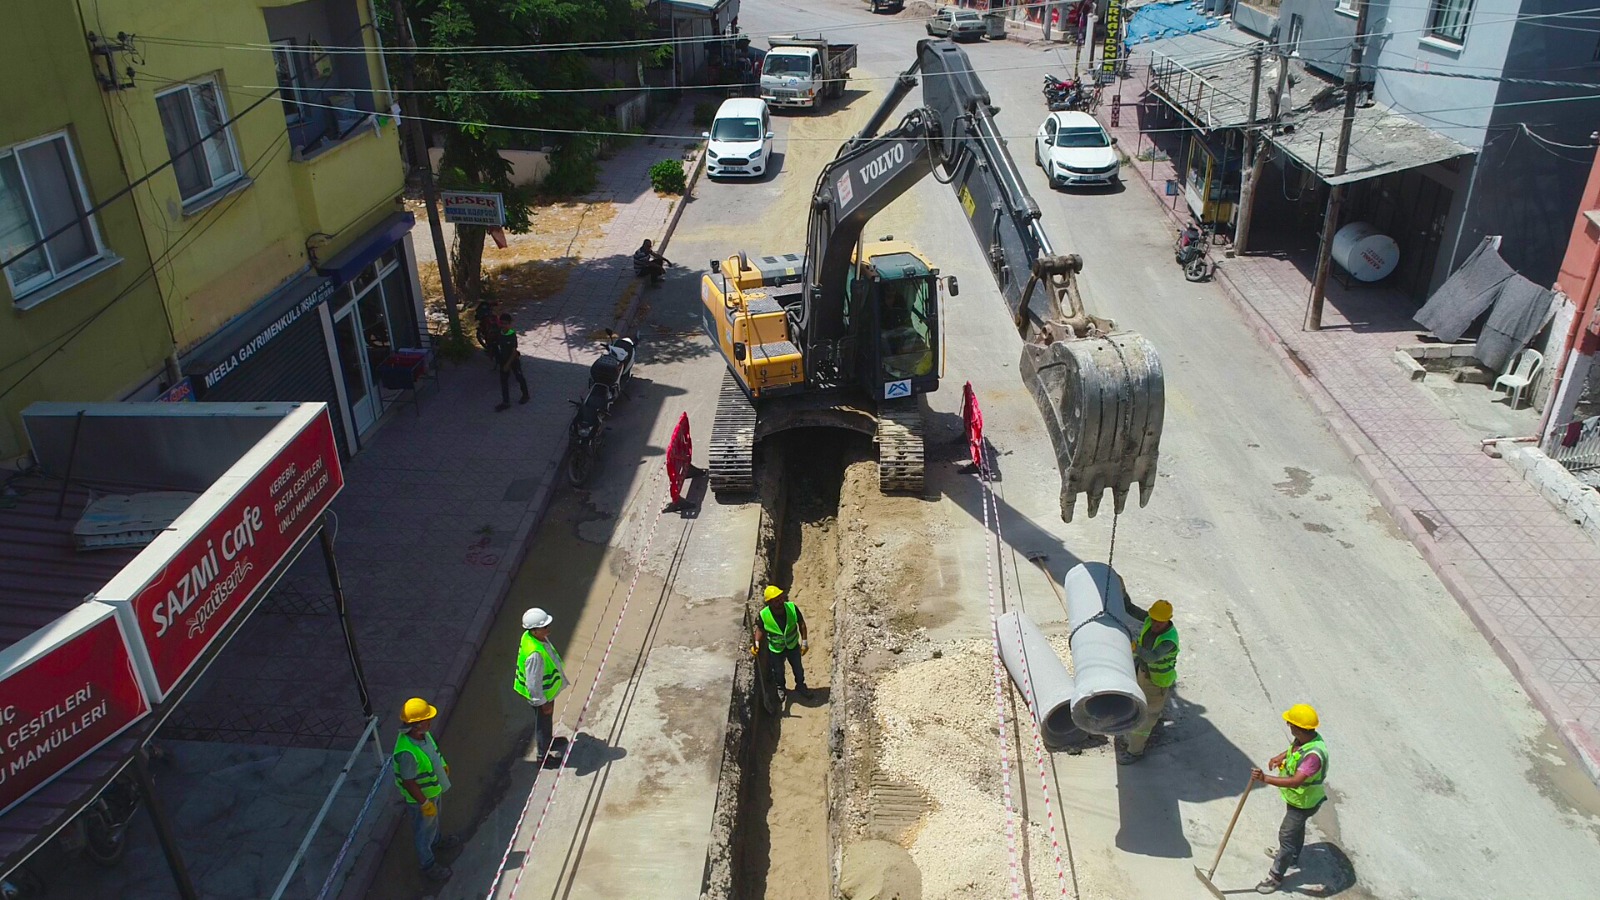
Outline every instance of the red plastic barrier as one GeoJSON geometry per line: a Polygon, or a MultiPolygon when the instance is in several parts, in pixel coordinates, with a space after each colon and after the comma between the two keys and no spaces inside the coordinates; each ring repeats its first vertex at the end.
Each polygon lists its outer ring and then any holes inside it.
{"type": "Polygon", "coordinates": [[[666,466],[672,503],[682,503],[681,490],[687,474],[692,465],[692,443],[689,420],[686,413],[682,413],[670,439],[666,455],[666,466]]]}
{"type": "Polygon", "coordinates": [[[972,385],[968,382],[963,386],[961,414],[972,463],[981,473],[985,468],[984,455],[983,419],[972,385]]]}

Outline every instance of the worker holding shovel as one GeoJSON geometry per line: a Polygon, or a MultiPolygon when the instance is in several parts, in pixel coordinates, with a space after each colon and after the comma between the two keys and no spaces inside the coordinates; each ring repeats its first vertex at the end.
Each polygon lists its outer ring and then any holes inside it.
{"type": "Polygon", "coordinates": [[[1314,708],[1306,704],[1295,704],[1282,714],[1292,733],[1292,746],[1269,761],[1269,767],[1279,774],[1268,774],[1259,769],[1252,769],[1251,779],[1279,788],[1288,808],[1279,831],[1279,847],[1266,850],[1275,859],[1267,877],[1256,886],[1257,893],[1268,894],[1276,892],[1289,868],[1296,866],[1304,844],[1306,824],[1325,801],[1329,758],[1328,750],[1318,732],[1319,718],[1314,708]]]}

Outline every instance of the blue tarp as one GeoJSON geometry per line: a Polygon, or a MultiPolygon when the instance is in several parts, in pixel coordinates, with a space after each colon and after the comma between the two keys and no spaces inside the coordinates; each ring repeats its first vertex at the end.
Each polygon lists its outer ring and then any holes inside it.
{"type": "Polygon", "coordinates": [[[1144,42],[1196,32],[1216,26],[1221,19],[1206,17],[1199,9],[1191,8],[1191,0],[1172,0],[1172,2],[1155,3],[1141,7],[1128,19],[1124,40],[1130,47],[1144,42]]]}

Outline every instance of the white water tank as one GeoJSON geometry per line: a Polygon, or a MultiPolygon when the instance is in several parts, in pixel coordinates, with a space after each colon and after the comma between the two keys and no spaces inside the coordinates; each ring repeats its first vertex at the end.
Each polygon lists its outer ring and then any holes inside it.
{"type": "Polygon", "coordinates": [[[1389,275],[1397,266],[1399,255],[1398,246],[1392,238],[1379,232],[1373,225],[1365,222],[1353,222],[1346,225],[1335,234],[1331,250],[1332,259],[1354,278],[1364,282],[1375,282],[1389,275]]]}

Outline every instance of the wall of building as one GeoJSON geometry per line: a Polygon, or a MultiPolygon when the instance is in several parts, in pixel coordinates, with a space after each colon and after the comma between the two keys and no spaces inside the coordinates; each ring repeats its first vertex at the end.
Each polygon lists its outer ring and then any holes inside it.
{"type": "MultiPolygon", "coordinates": [[[[122,261],[77,285],[40,301],[45,289],[18,299],[0,277],[4,323],[0,325],[0,457],[12,457],[25,450],[18,412],[30,403],[43,400],[112,400],[160,369],[172,345],[156,284],[148,278],[150,262],[132,198],[117,199],[93,217],[103,244],[122,261]]],[[[128,184],[107,117],[107,98],[95,80],[75,5],[54,0],[16,0],[7,9],[9,42],[0,57],[0,82],[6,89],[5,115],[0,115],[0,148],[66,129],[91,206],[110,198],[128,184]]]]}
{"type": "MultiPolygon", "coordinates": [[[[239,117],[230,127],[248,183],[203,207],[185,209],[174,172],[169,168],[138,193],[138,206],[151,256],[172,255],[161,283],[181,350],[192,346],[310,264],[307,242],[320,231],[318,253],[325,259],[394,210],[393,200],[403,189],[403,172],[394,122],[365,130],[316,156],[300,160],[293,151],[282,105],[276,97],[276,74],[271,52],[239,46],[269,42],[264,6],[276,15],[293,16],[296,11],[269,0],[99,0],[96,22],[107,32],[125,31],[139,36],[142,61],[136,65],[135,88],[117,94],[113,118],[133,170],[148,171],[169,159],[155,95],[179,82],[214,76],[225,92],[228,115],[239,117]]],[[[341,0],[357,7],[363,26],[371,24],[366,0],[341,0]]],[[[370,84],[382,85],[381,73],[370,71],[370,84]]],[[[389,98],[379,98],[376,108],[388,109],[389,98]]]]}
{"type": "Polygon", "coordinates": [[[1589,279],[1596,252],[1600,247],[1600,227],[1584,215],[1585,211],[1600,210],[1600,153],[1596,153],[1586,183],[1579,197],[1564,255],[1553,287],[1578,302],[1593,301],[1600,293],[1600,282],[1592,286],[1587,297],[1582,296],[1584,287],[1589,279]]]}

